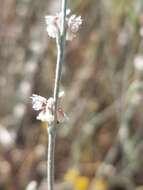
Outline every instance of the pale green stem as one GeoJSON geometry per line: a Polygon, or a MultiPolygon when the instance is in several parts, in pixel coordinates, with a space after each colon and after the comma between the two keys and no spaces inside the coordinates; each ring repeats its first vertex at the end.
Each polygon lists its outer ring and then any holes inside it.
{"type": "Polygon", "coordinates": [[[48,126],[48,154],[47,159],[48,157],[47,162],[47,176],[48,186],[48,190],[53,190],[54,178],[54,156],[55,142],[56,134],[55,130],[53,126],[48,126]]]}
{"type": "Polygon", "coordinates": [[[54,91],[54,95],[53,95],[55,103],[54,108],[54,125],[48,127],[48,152],[47,171],[48,177],[47,175],[48,185],[48,190],[53,190],[54,178],[54,156],[55,142],[56,134],[57,116],[58,98],[60,87],[61,77],[62,69],[62,65],[64,61],[64,52],[66,33],[65,27],[65,23],[67,4],[67,0],[63,0],[62,3],[62,14],[61,29],[57,38],[56,37],[57,51],[57,61],[55,78],[54,91]]]}
{"type": "Polygon", "coordinates": [[[66,14],[67,4],[67,0],[63,0],[62,3],[62,14],[61,31],[60,30],[59,35],[56,40],[57,48],[57,57],[56,74],[55,79],[54,92],[54,96],[55,106],[54,110],[55,122],[55,126],[57,122],[57,117],[56,115],[58,103],[58,98],[60,87],[61,77],[62,69],[62,65],[64,61],[64,54],[65,40],[66,36],[65,23],[66,14]]]}

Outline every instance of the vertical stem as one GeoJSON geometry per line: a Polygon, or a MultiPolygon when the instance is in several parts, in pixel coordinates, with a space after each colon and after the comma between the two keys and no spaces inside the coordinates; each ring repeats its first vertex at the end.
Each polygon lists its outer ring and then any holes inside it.
{"type": "Polygon", "coordinates": [[[47,165],[47,176],[48,186],[48,190],[53,190],[54,178],[54,154],[55,144],[55,140],[56,134],[54,129],[53,126],[49,126],[48,129],[48,154],[47,158],[48,156],[47,165]]]}
{"type": "Polygon", "coordinates": [[[48,185],[48,190],[53,190],[54,178],[54,158],[55,140],[56,134],[57,116],[58,97],[59,94],[61,77],[62,69],[62,65],[64,61],[64,54],[65,40],[66,32],[65,27],[65,23],[67,4],[67,0],[62,0],[62,16],[61,27],[59,33],[59,34],[56,39],[57,49],[57,59],[56,72],[54,88],[54,95],[53,95],[55,103],[54,108],[54,125],[48,127],[48,156],[47,167],[47,171],[48,177],[47,175],[48,185]]]}
{"type": "Polygon", "coordinates": [[[57,57],[56,74],[55,79],[54,92],[54,96],[55,106],[54,110],[55,124],[56,126],[57,120],[57,115],[56,117],[58,102],[58,98],[60,87],[61,75],[62,69],[62,65],[64,61],[64,53],[65,41],[66,35],[65,24],[66,14],[67,4],[67,0],[63,0],[62,3],[62,13],[61,30],[60,29],[59,34],[56,39],[57,49],[57,57]]]}

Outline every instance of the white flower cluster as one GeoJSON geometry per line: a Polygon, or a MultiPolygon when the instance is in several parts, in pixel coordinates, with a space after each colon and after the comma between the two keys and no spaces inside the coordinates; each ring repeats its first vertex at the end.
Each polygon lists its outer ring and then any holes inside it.
{"type": "MultiPolygon", "coordinates": [[[[54,108],[54,101],[53,97],[51,97],[48,99],[45,98],[41,96],[34,94],[33,94],[31,98],[32,100],[33,109],[37,111],[40,111],[39,115],[36,117],[37,119],[42,121],[45,122],[49,122],[47,123],[52,124],[54,121],[54,114],[53,116],[54,108]]],[[[67,115],[64,112],[62,108],[58,108],[57,111],[57,119],[58,123],[63,123],[67,121],[68,119],[67,115]]],[[[62,92],[59,93],[59,99],[63,98],[64,94],[63,90],[62,92]]]]}
{"type": "MultiPolygon", "coordinates": [[[[66,15],[66,32],[67,30],[66,40],[72,40],[76,35],[76,34],[78,31],[82,22],[81,16],[72,15],[70,16],[71,11],[68,9],[67,8],[66,15]]],[[[52,38],[56,38],[61,32],[61,25],[62,13],[58,13],[54,16],[50,15],[49,16],[45,16],[46,23],[47,27],[46,29],[48,33],[48,35],[52,38]]]]}

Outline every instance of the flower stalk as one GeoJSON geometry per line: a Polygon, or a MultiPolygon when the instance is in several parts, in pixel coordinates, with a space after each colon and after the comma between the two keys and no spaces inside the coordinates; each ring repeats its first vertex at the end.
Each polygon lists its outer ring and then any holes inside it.
{"type": "Polygon", "coordinates": [[[64,123],[69,120],[64,111],[60,106],[59,108],[59,102],[64,96],[64,92],[60,92],[60,87],[62,71],[62,66],[64,62],[64,58],[65,40],[72,40],[76,35],[79,29],[82,22],[81,16],[72,15],[70,16],[71,11],[67,8],[67,0],[62,0],[62,8],[61,12],[55,15],[54,16],[50,15],[45,16],[46,25],[47,25],[46,29],[49,36],[49,37],[54,38],[56,39],[57,53],[57,59],[55,77],[54,90],[53,97],[51,97],[47,99],[34,93],[31,98],[34,110],[39,111],[39,115],[35,118],[42,121],[43,122],[47,122],[48,126],[47,131],[48,135],[47,168],[47,176],[48,190],[53,190],[54,178],[54,156],[55,142],[57,126],[58,123],[64,123]]]}
{"type": "Polygon", "coordinates": [[[53,126],[49,126],[47,130],[48,132],[48,148],[47,163],[47,176],[48,190],[53,190],[54,180],[54,156],[55,144],[56,132],[53,126]]]}
{"type": "Polygon", "coordinates": [[[54,96],[53,94],[55,105],[54,112],[55,124],[56,126],[57,120],[57,114],[58,98],[60,86],[61,77],[62,69],[62,65],[64,61],[64,51],[66,35],[65,23],[66,17],[67,4],[67,0],[63,0],[62,3],[62,13],[61,28],[61,32],[60,30],[56,38],[57,52],[57,57],[56,74],[55,79],[54,92],[54,96]]]}
{"type": "Polygon", "coordinates": [[[53,127],[52,125],[48,127],[48,154],[47,167],[47,171],[48,175],[47,178],[48,186],[48,190],[53,190],[54,178],[54,154],[56,133],[57,121],[57,111],[59,95],[60,85],[62,70],[62,65],[64,61],[64,51],[66,34],[65,25],[66,14],[67,6],[67,0],[63,0],[62,3],[62,13],[61,28],[61,32],[58,32],[58,34],[56,38],[57,52],[57,60],[56,71],[54,89],[54,96],[53,94],[54,102],[54,114],[53,112],[54,118],[54,123],[53,127]]]}

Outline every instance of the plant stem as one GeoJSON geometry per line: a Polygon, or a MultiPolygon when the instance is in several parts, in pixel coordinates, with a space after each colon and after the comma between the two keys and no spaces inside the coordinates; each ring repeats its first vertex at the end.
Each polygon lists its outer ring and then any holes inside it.
{"type": "Polygon", "coordinates": [[[59,32],[59,34],[56,39],[57,51],[57,60],[56,71],[54,89],[54,95],[53,95],[55,103],[54,108],[54,125],[48,127],[48,154],[47,167],[47,171],[48,177],[47,175],[48,185],[48,190],[53,190],[54,178],[54,157],[55,141],[56,135],[57,117],[58,98],[60,87],[61,76],[62,70],[62,65],[64,61],[64,54],[65,40],[66,32],[65,27],[65,23],[67,4],[67,0],[63,0],[62,3],[62,14],[61,29],[59,32]]]}
{"type": "Polygon", "coordinates": [[[61,31],[60,30],[59,34],[56,39],[57,49],[57,57],[56,74],[55,79],[54,92],[54,96],[55,106],[54,110],[55,126],[57,122],[57,115],[56,117],[58,102],[58,98],[60,87],[61,76],[62,70],[62,65],[64,61],[64,55],[65,39],[66,33],[65,26],[66,10],[67,4],[67,0],[63,0],[62,3],[62,14],[61,31]]]}
{"type": "Polygon", "coordinates": [[[53,190],[54,178],[54,156],[55,142],[56,134],[55,130],[53,126],[48,126],[48,154],[47,158],[48,156],[47,165],[47,176],[48,186],[48,190],[53,190]]]}

